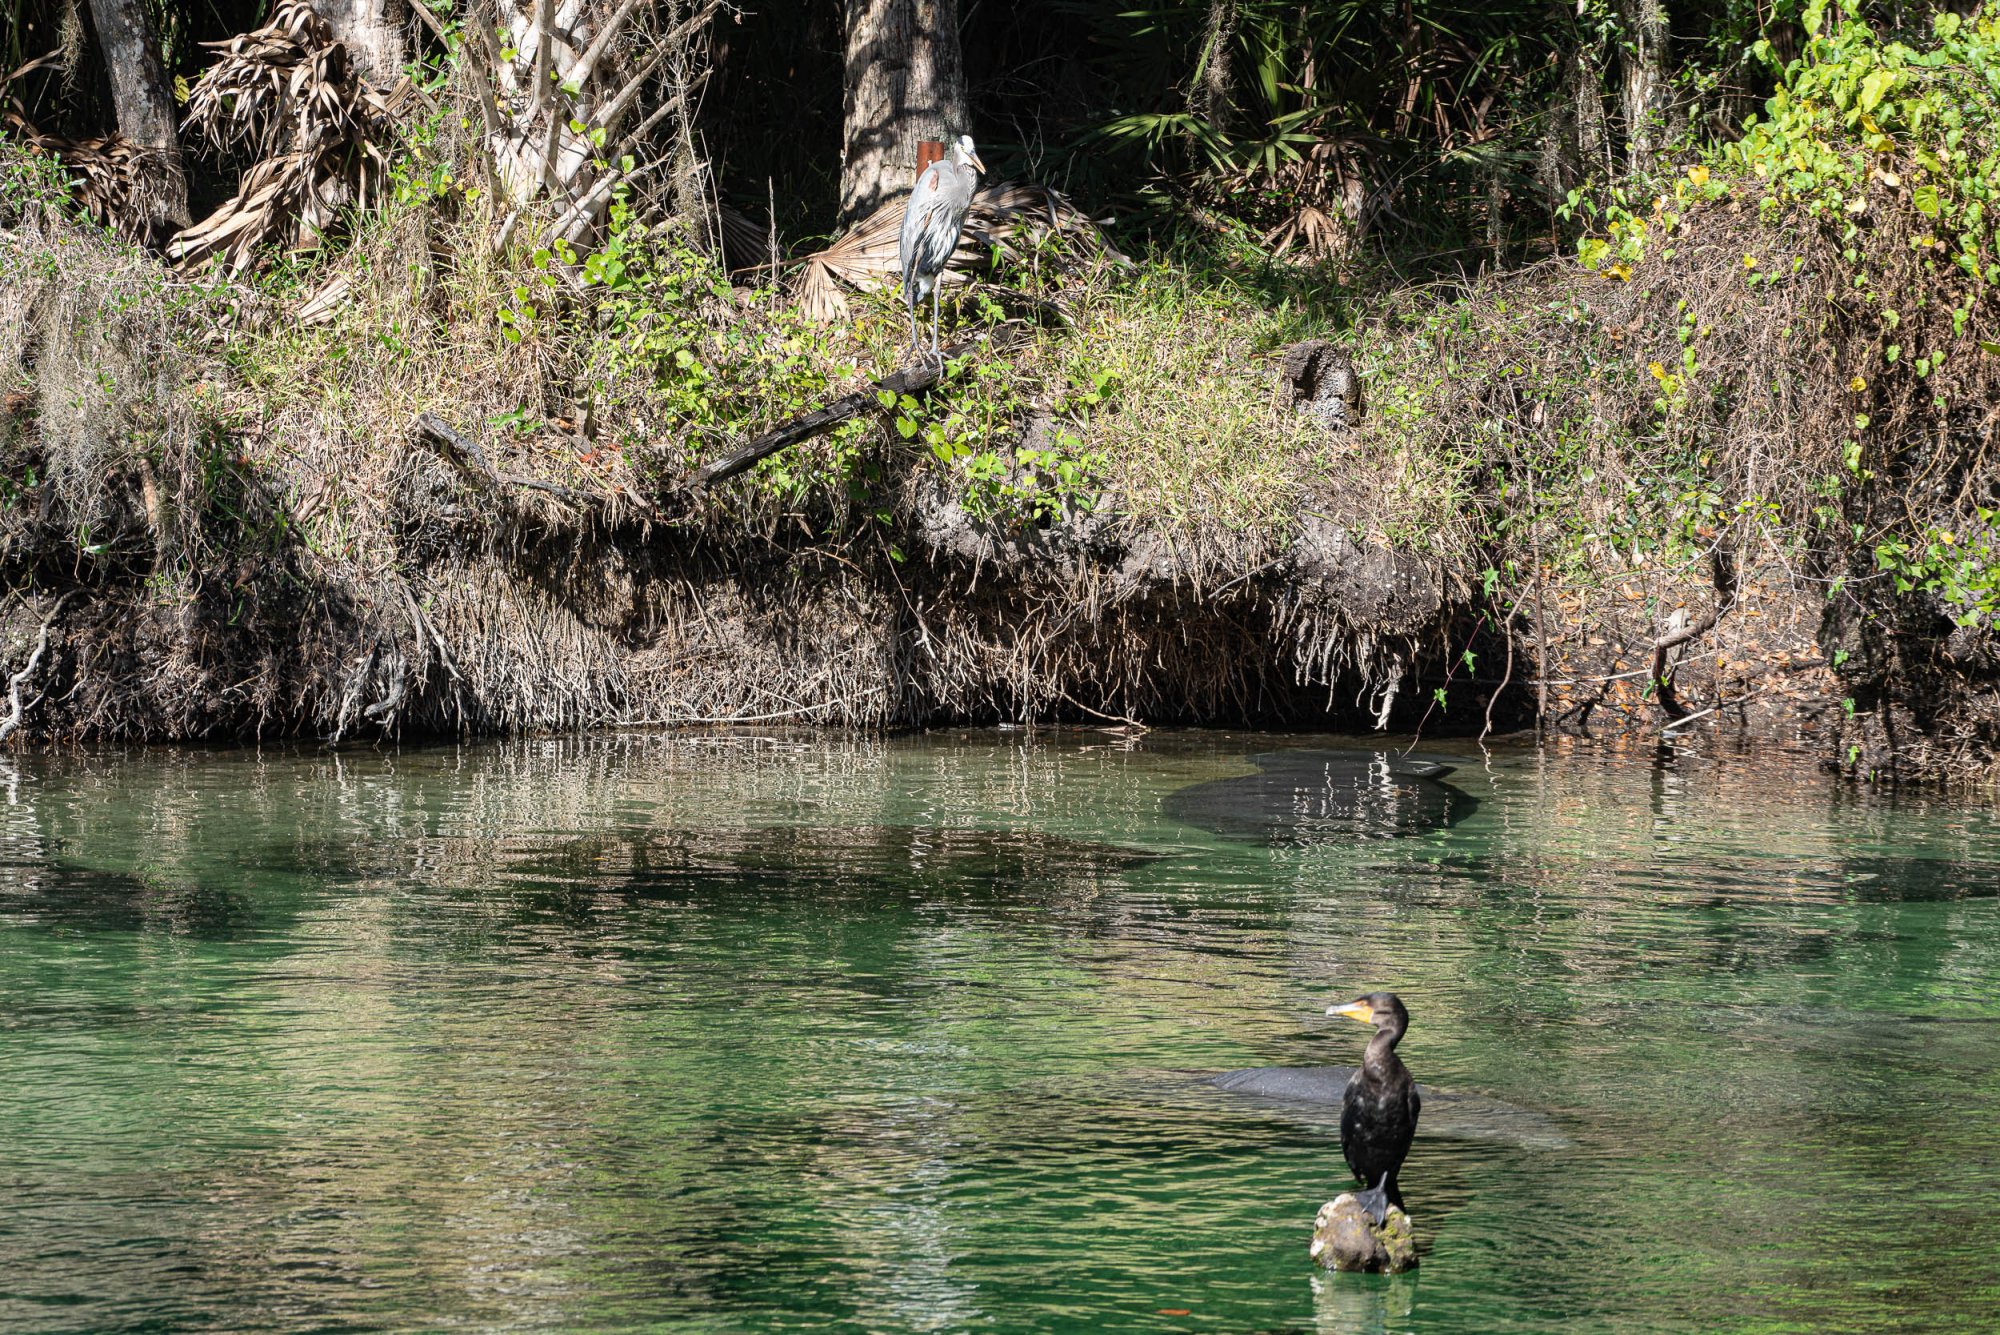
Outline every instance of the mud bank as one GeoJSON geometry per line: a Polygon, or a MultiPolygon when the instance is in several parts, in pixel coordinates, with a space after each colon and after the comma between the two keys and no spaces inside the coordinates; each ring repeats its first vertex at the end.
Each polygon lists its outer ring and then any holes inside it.
{"type": "MultiPolygon", "coordinates": [[[[1128,339],[1124,403],[1075,424],[1121,484],[994,518],[892,427],[897,407],[850,440],[832,483],[688,490],[673,468],[591,435],[589,407],[517,424],[548,368],[504,360],[443,387],[395,349],[393,335],[439,298],[420,284],[368,334],[324,338],[307,351],[344,359],[323,386],[280,386],[246,345],[291,356],[290,375],[321,369],[273,342],[285,312],[243,291],[168,284],[153,261],[42,217],[15,220],[0,260],[0,737],[12,745],[313,738],[339,742],[622,726],[773,721],[875,729],[949,722],[1218,723],[1457,735],[1531,727],[1648,740],[1716,735],[1780,740],[1862,776],[1983,776],[2000,735],[2000,655],[1945,600],[1878,577],[1854,532],[1888,497],[1941,525],[1988,483],[1989,376],[1982,366],[1949,421],[1918,417],[1830,502],[1819,480],[1838,467],[1837,404],[1804,427],[1785,365],[1837,379],[1843,335],[1828,325],[1812,347],[1767,349],[1756,333],[1801,297],[1725,293],[1727,265],[1644,290],[1608,287],[1570,266],[1508,276],[1355,338],[1374,411],[1330,437],[1273,420],[1279,353],[1233,333],[1164,350],[1128,339]],[[1738,312],[1711,407],[1659,406],[1648,377],[1702,299],[1738,312]],[[1261,509],[1166,513],[1173,468],[1257,471],[1261,509]],[[1230,450],[1153,449],[1141,428],[1176,407],[1237,434],[1230,450]],[[1200,368],[1198,383],[1139,374],[1160,366],[1200,368]],[[431,409],[450,414],[453,435],[420,429],[431,409]]],[[[1000,464],[1025,477],[1049,428],[1026,371],[1010,363],[1030,411],[989,438],[1000,464]]],[[[1073,345],[1043,334],[1024,364],[1044,369],[1073,345]]],[[[440,340],[464,328],[437,315],[440,340]]]]}
{"type": "Polygon", "coordinates": [[[155,564],[142,475],[116,478],[95,557],[78,565],[66,529],[15,535],[12,600],[0,642],[19,671],[48,626],[43,652],[23,678],[23,735],[41,741],[180,741],[314,735],[332,739],[772,720],[871,728],[963,720],[1025,722],[1414,721],[1422,680],[1445,674],[1444,648],[1473,623],[1463,577],[1315,522],[1281,555],[1201,553],[1123,521],[1058,525],[1027,538],[988,531],[948,505],[913,512],[909,527],[842,544],[696,529],[644,517],[590,512],[534,490],[484,487],[413,441],[391,467],[398,503],[383,516],[388,557],[370,571],[343,570],[281,540],[290,525],[279,496],[240,496],[273,541],[222,567],[155,564]]]}

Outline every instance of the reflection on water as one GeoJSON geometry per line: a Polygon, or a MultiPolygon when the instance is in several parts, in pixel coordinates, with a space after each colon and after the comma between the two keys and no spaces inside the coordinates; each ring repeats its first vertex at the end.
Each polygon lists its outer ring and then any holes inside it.
{"type": "Polygon", "coordinates": [[[1390,1335],[1407,1329],[1415,1311],[1420,1272],[1414,1271],[1386,1277],[1311,1274],[1314,1317],[1313,1330],[1319,1335],[1390,1335]]]}
{"type": "Polygon", "coordinates": [[[959,739],[623,738],[367,755],[155,754],[6,762],[0,803],[0,1331],[474,1328],[1281,1330],[1285,1331],[1988,1330],[1999,1324],[2000,904],[1991,812],[1845,791],[1788,762],[1496,754],[1428,787],[1306,804],[1314,838],[1239,839],[1185,803],[1237,781],[1272,741],[1153,734],[1139,746],[973,734],[959,739]],[[1365,1034],[1320,1015],[1329,1000],[1392,984],[1415,1015],[1403,1052],[1426,1084],[1464,1097],[1467,1133],[1421,1135],[1403,1177],[1427,1255],[1417,1276],[1320,1276],[1304,1257],[1313,1210],[1345,1182],[1330,1119],[1208,1088],[1204,1075],[1237,1066],[1351,1063],[1365,1034]]]}

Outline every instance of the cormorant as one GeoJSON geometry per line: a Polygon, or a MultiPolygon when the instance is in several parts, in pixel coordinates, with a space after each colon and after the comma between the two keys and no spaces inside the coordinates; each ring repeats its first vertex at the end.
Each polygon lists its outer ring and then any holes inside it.
{"type": "Polygon", "coordinates": [[[1394,1050],[1408,1026],[1408,1012],[1395,993],[1375,992],[1326,1012],[1375,1025],[1377,1031],[1367,1045],[1362,1064],[1348,1084],[1342,1099],[1341,1136],[1343,1158],[1365,1188],[1356,1199],[1378,1225],[1385,1221],[1388,1206],[1403,1207],[1397,1179],[1415,1133],[1422,1102],[1410,1073],[1394,1050]]]}

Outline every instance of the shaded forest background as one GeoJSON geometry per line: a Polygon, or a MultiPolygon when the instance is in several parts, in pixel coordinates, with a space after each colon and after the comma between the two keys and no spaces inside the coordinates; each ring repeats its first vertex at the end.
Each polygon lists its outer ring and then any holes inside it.
{"type": "MultiPolygon", "coordinates": [[[[790,0],[712,6],[689,64],[653,75],[652,102],[690,83],[691,155],[713,167],[707,193],[760,220],[770,208],[787,245],[833,236],[842,222],[843,108],[851,105],[861,65],[902,57],[857,46],[856,31],[901,5],[914,23],[955,29],[966,119],[996,177],[1048,183],[1117,224],[1126,238],[1225,237],[1258,250],[1320,259],[1344,256],[1358,239],[1373,253],[1428,268],[1465,269],[1544,253],[1563,240],[1573,192],[1616,184],[1691,136],[1726,134],[1771,91],[1774,66],[1797,51],[1799,4],[1703,3],[1427,0],[1198,0],[1136,7],[1139,0],[790,0]]],[[[119,9],[138,12],[179,102],[215,56],[208,47],[271,19],[269,0],[12,0],[3,29],[10,69],[48,58],[12,83],[17,109],[41,131],[80,140],[118,128],[109,63],[97,27],[119,9]]],[[[536,0],[431,6],[422,22],[395,0],[342,0],[321,7],[336,24],[350,11],[393,29],[394,53],[431,86],[481,18],[506,40],[509,19],[534,21],[536,0]]],[[[633,28],[620,53],[627,72],[686,7],[659,5],[651,28],[626,5],[561,5],[550,12],[617,15],[633,28]]],[[[241,159],[189,151],[192,212],[197,217],[233,192],[241,159]]],[[[1888,31],[1923,27],[1931,8],[1882,3],[1860,15],[1888,31]]],[[[659,122],[648,146],[665,148],[677,126],[659,122]]]]}

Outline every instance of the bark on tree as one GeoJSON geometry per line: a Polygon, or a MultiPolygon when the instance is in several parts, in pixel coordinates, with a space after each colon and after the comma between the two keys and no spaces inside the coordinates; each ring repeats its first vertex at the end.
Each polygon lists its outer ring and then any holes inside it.
{"type": "Polygon", "coordinates": [[[406,57],[405,21],[407,12],[405,0],[315,0],[315,7],[329,25],[336,40],[344,43],[363,77],[385,92],[399,80],[406,57]]]}
{"type": "Polygon", "coordinates": [[[854,222],[914,184],[918,143],[924,140],[947,141],[969,130],[957,0],[846,0],[846,45],[841,208],[843,222],[854,222]]]}
{"type": "Polygon", "coordinates": [[[499,233],[503,247],[529,202],[542,196],[559,206],[544,236],[577,244],[601,223],[620,185],[633,186],[669,167],[677,173],[676,193],[691,202],[690,217],[705,213],[713,196],[707,163],[696,155],[692,122],[698,96],[707,79],[708,34],[725,0],[475,0],[468,6],[469,70],[475,83],[492,177],[510,212],[499,233]]]}
{"type": "Polygon", "coordinates": [[[1669,79],[1668,62],[1670,31],[1664,0],[1621,0],[1619,5],[1624,41],[1621,47],[1621,98],[1627,124],[1628,169],[1636,174],[1650,166],[1661,145],[1668,106],[1669,79]]]}
{"type": "Polygon", "coordinates": [[[90,0],[91,16],[110,80],[119,133],[154,155],[151,182],[155,217],[147,220],[151,231],[185,228],[191,220],[188,209],[184,165],[176,128],[177,119],[169,85],[144,0],[90,0]]]}

